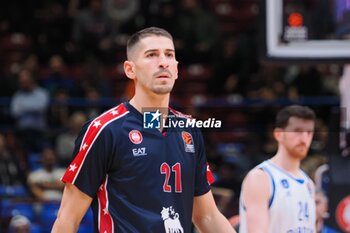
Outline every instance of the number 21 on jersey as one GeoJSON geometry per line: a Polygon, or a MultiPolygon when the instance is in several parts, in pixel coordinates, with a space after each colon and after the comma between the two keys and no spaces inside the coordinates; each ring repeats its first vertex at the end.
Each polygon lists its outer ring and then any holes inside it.
{"type": "Polygon", "coordinates": [[[163,186],[163,191],[166,192],[172,192],[172,185],[169,184],[169,182],[170,176],[174,175],[175,177],[175,192],[178,193],[182,192],[181,173],[181,164],[179,163],[175,163],[173,166],[169,167],[171,166],[167,163],[165,162],[161,164],[160,169],[161,174],[165,174],[165,178],[163,186]]]}

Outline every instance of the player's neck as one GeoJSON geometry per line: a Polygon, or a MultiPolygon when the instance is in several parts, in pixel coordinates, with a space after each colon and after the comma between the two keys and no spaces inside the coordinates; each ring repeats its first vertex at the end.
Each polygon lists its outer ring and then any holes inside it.
{"type": "Polygon", "coordinates": [[[132,106],[140,112],[142,113],[142,108],[166,108],[166,110],[169,106],[169,94],[161,95],[151,95],[153,96],[147,95],[142,95],[138,94],[140,95],[136,95],[129,101],[132,106]]]}
{"type": "Polygon", "coordinates": [[[281,151],[279,150],[276,154],[271,160],[271,162],[296,177],[300,176],[300,160],[297,159],[292,157],[293,156],[287,156],[286,152],[281,151]]]}

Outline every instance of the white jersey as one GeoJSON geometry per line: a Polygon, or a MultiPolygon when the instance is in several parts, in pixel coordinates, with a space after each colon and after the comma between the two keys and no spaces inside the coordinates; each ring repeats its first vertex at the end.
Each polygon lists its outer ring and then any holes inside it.
{"type": "MultiPolygon", "coordinates": [[[[272,191],[269,203],[269,233],[315,233],[316,212],[315,208],[314,189],[313,182],[305,173],[301,171],[304,177],[303,179],[297,179],[287,172],[268,161],[265,161],[256,167],[263,170],[270,176],[272,184],[272,191]]],[[[244,201],[241,194],[240,201],[240,226],[239,233],[247,233],[246,218],[246,213],[244,205],[244,201]]]]}

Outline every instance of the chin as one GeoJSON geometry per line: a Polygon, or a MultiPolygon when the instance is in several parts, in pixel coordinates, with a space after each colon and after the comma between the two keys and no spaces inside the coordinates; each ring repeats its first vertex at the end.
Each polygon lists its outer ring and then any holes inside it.
{"type": "Polygon", "coordinates": [[[294,155],[294,157],[299,159],[302,160],[306,158],[307,157],[307,153],[303,152],[295,152],[294,155]]]}
{"type": "Polygon", "coordinates": [[[157,94],[168,94],[172,91],[172,87],[167,87],[163,86],[161,87],[157,87],[153,88],[153,92],[157,94]]]}

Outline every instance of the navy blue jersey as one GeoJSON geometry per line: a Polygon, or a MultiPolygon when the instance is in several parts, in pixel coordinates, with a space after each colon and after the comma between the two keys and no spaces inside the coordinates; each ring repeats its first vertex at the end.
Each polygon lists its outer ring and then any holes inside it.
{"type": "MultiPolygon", "coordinates": [[[[203,139],[199,129],[193,128],[169,128],[162,133],[157,129],[143,129],[143,115],[132,106],[126,102],[104,113],[84,126],[76,141],[75,158],[67,169],[61,181],[71,183],[78,187],[81,191],[93,198],[92,208],[94,213],[95,232],[109,233],[116,232],[154,232],[158,233],[165,232],[191,232],[193,198],[206,193],[211,189],[207,177],[207,168],[203,139]]],[[[169,114],[174,117],[171,121],[183,119],[183,115],[169,108],[169,114]]]]}

